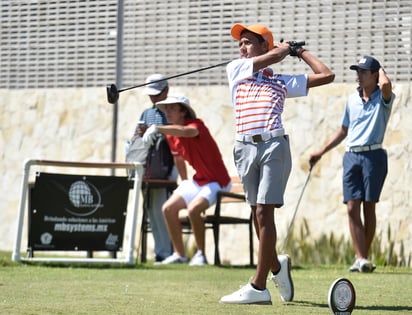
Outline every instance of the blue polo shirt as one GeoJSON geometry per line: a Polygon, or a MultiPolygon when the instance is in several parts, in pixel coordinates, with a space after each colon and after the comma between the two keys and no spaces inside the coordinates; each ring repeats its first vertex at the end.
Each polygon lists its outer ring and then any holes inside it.
{"type": "Polygon", "coordinates": [[[387,103],[383,100],[381,90],[378,88],[373,92],[368,102],[364,102],[361,96],[362,92],[360,88],[358,88],[358,92],[350,96],[347,101],[342,124],[343,126],[348,128],[348,132],[346,140],[346,146],[349,147],[369,145],[382,143],[392,108],[392,105],[396,95],[392,93],[390,101],[387,103]]]}
{"type": "MultiPolygon", "coordinates": [[[[142,113],[140,117],[140,121],[144,121],[144,122],[148,127],[153,124],[158,125],[167,125],[167,121],[164,113],[159,110],[154,104],[152,107],[145,109],[142,113]]],[[[135,129],[134,135],[137,135],[138,131],[138,124],[135,129]]]]}

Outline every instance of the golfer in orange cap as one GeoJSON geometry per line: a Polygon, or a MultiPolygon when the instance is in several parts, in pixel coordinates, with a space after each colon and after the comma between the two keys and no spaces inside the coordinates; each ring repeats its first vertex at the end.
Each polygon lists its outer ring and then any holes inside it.
{"type": "Polygon", "coordinates": [[[276,251],[276,239],[275,210],[284,204],[283,196],[291,168],[291,157],[288,137],[284,129],[281,116],[285,105],[285,99],[289,97],[306,96],[310,88],[333,82],[334,73],[323,63],[303,47],[282,43],[275,45],[272,33],[266,26],[257,24],[246,26],[242,24],[235,24],[231,30],[232,37],[238,40],[240,58],[228,63],[227,72],[235,114],[236,140],[234,150],[235,165],[244,187],[247,203],[251,206],[256,230],[259,241],[257,266],[255,274],[250,283],[233,293],[221,298],[221,303],[248,304],[271,304],[271,297],[266,285],[268,274],[278,289],[283,301],[292,301],[294,294],[294,289],[290,271],[292,265],[288,255],[278,255],[276,251]],[[276,74],[269,66],[281,61],[289,55],[295,56],[302,60],[312,69],[313,73],[297,75],[276,74]]]}

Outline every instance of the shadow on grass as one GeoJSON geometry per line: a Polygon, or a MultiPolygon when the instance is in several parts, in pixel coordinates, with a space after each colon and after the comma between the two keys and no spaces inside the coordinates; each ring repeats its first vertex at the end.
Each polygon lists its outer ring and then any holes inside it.
{"type": "MultiPolygon", "coordinates": [[[[139,269],[143,270],[158,269],[170,268],[170,265],[156,265],[151,261],[146,262],[142,263],[135,262],[134,264],[122,264],[100,263],[93,263],[55,262],[47,262],[29,261],[13,262],[9,260],[7,262],[6,260],[2,261],[0,259],[0,266],[6,267],[9,266],[16,266],[22,264],[34,266],[39,266],[57,268],[72,268],[95,269],[139,269]]],[[[215,267],[223,269],[240,269],[245,270],[249,269],[253,270],[256,269],[256,265],[216,265],[210,264],[209,267],[215,267]]],[[[292,266],[292,270],[296,270],[309,269],[298,265],[296,266],[292,266]]]]}
{"type": "Polygon", "coordinates": [[[370,310],[389,311],[412,311],[412,306],[385,306],[381,305],[365,306],[356,306],[356,304],[354,310],[358,309],[363,310],[370,310]]]}
{"type": "MultiPolygon", "coordinates": [[[[381,311],[390,311],[397,312],[412,311],[412,306],[395,306],[379,305],[363,306],[355,305],[354,310],[354,312],[357,308],[358,310],[381,311]]],[[[314,308],[329,308],[329,305],[324,303],[316,303],[308,301],[294,301],[288,303],[292,305],[297,305],[305,307],[314,308]]]]}
{"type": "MultiPolygon", "coordinates": [[[[383,268],[380,268],[375,272],[372,274],[383,275],[381,274],[390,275],[395,273],[392,271],[386,271],[381,269],[383,268]]],[[[405,272],[399,272],[400,269],[401,271],[403,267],[393,267],[391,268],[396,268],[396,275],[405,275],[410,276],[410,272],[406,272],[408,271],[406,269],[405,272]]],[[[408,268],[410,269],[409,266],[408,268]]]]}
{"type": "MultiPolygon", "coordinates": [[[[252,265],[249,264],[245,265],[210,265],[213,266],[224,269],[256,269],[256,265],[252,265]]],[[[299,265],[294,265],[290,268],[293,270],[299,270],[310,269],[310,268],[299,265]]]]}
{"type": "Polygon", "coordinates": [[[317,308],[322,308],[322,309],[330,307],[327,305],[329,304],[321,303],[316,303],[308,301],[294,301],[292,302],[288,302],[288,304],[295,305],[303,306],[304,307],[317,308]]]}
{"type": "MultiPolygon", "coordinates": [[[[61,262],[29,261],[13,262],[8,259],[4,261],[0,260],[0,266],[16,266],[22,264],[33,266],[39,266],[57,268],[72,268],[95,269],[138,269],[143,270],[176,268],[180,265],[176,264],[170,265],[155,265],[153,261],[150,260],[144,263],[138,262],[131,264],[127,264],[119,263],[121,264],[103,263],[105,262],[97,263],[89,263],[81,262],[83,263],[69,262],[61,262]]],[[[257,267],[254,265],[216,265],[210,264],[209,267],[215,267],[225,269],[254,269],[257,267]]]]}
{"type": "MultiPolygon", "coordinates": [[[[22,264],[52,268],[68,268],[75,269],[73,268],[92,269],[135,269],[137,265],[121,264],[98,263],[76,263],[70,262],[66,263],[58,262],[36,262],[24,261],[26,262],[22,262],[22,264]]],[[[144,268],[147,269],[149,268],[144,268]]]]}
{"type": "Polygon", "coordinates": [[[250,264],[244,265],[231,265],[223,264],[221,265],[210,265],[212,266],[224,269],[254,269],[257,267],[254,265],[248,265],[250,264]]]}

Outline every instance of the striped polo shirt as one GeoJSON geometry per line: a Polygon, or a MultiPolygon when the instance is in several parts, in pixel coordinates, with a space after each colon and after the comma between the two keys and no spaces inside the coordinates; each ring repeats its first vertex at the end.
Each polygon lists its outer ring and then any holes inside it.
{"type": "Polygon", "coordinates": [[[307,96],[307,75],[288,75],[274,74],[271,68],[262,69],[257,72],[253,73],[253,59],[237,59],[228,64],[227,69],[227,73],[232,96],[232,102],[235,111],[236,129],[236,134],[247,135],[252,135],[259,134],[273,130],[283,128],[281,116],[284,108],[285,98],[307,96]]]}

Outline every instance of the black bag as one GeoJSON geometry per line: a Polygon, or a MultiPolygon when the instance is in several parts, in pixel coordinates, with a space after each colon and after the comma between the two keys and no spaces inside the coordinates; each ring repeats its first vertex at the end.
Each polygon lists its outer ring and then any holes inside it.
{"type": "Polygon", "coordinates": [[[156,179],[168,179],[172,171],[174,164],[174,160],[172,155],[166,138],[163,134],[157,137],[155,142],[149,149],[146,160],[145,178],[156,179]]]}

